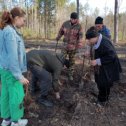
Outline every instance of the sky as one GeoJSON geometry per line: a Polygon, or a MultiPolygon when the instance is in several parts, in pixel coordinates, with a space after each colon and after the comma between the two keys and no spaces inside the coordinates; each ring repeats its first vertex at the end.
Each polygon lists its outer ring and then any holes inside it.
{"type": "MultiPolygon", "coordinates": [[[[92,13],[96,7],[98,8],[100,12],[99,15],[102,15],[100,16],[104,15],[104,11],[105,5],[108,9],[108,11],[107,11],[108,13],[110,9],[113,13],[114,11],[114,1],[116,0],[79,0],[82,5],[84,5],[88,2],[89,5],[91,9],[90,9],[92,13]]],[[[119,7],[119,12],[126,12],[126,0],[117,0],[119,1],[120,9],[119,7]]],[[[23,2],[26,0],[3,0],[5,1],[9,1],[5,3],[9,3],[11,1],[13,1],[16,5],[16,1],[19,2],[19,1],[23,2]]],[[[76,2],[76,0],[71,0],[71,2],[76,2]]],[[[33,0],[27,0],[27,2],[31,1],[33,0]]],[[[8,4],[8,6],[10,6],[12,5],[8,4]]]]}
{"type": "MultiPolygon", "coordinates": [[[[109,11],[111,9],[114,13],[114,4],[115,0],[79,0],[82,5],[85,5],[86,2],[88,2],[90,6],[90,7],[93,11],[96,7],[100,10],[100,15],[103,15],[105,6],[108,7],[109,11]]],[[[126,0],[118,0],[120,4],[120,7],[119,12],[126,12],[126,0]]],[[[75,0],[71,0],[73,1],[75,0]]],[[[76,0],[75,1],[76,3],[76,0]]]]}

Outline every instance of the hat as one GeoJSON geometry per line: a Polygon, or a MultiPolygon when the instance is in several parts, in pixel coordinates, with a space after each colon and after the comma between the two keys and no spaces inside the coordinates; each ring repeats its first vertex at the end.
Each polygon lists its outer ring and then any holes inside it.
{"type": "Polygon", "coordinates": [[[97,37],[99,34],[97,30],[93,25],[92,27],[90,27],[87,31],[85,37],[86,35],[86,39],[89,39],[97,37]]]}
{"type": "Polygon", "coordinates": [[[99,16],[98,16],[95,21],[95,24],[103,24],[103,18],[99,16]]]}
{"type": "Polygon", "coordinates": [[[76,12],[72,12],[70,18],[74,19],[78,19],[78,14],[76,12]]]}

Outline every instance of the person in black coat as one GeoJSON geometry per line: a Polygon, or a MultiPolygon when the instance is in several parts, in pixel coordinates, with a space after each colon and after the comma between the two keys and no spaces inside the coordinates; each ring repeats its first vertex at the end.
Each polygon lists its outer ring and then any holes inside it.
{"type": "Polygon", "coordinates": [[[99,91],[97,103],[100,103],[102,105],[108,101],[108,99],[110,92],[110,88],[112,87],[113,83],[114,82],[119,80],[120,79],[119,76],[121,71],[122,71],[120,63],[116,52],[114,46],[113,46],[111,41],[107,38],[102,35],[103,34],[98,33],[97,29],[93,26],[89,28],[86,33],[86,38],[88,42],[89,45],[93,47],[91,49],[95,50],[89,52],[94,52],[94,59],[91,60],[91,66],[95,67],[94,68],[95,81],[97,84],[98,89],[99,91]]]}

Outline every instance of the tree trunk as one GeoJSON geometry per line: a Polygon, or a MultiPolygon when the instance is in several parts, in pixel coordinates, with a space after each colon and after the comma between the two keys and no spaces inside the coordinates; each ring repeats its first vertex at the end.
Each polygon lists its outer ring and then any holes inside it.
{"type": "Polygon", "coordinates": [[[46,0],[44,2],[44,30],[45,38],[47,38],[47,7],[46,0]]]}
{"type": "Polygon", "coordinates": [[[118,0],[115,0],[115,5],[114,18],[114,43],[118,43],[118,14],[119,10],[118,5],[118,0]]]}
{"type": "Polygon", "coordinates": [[[34,28],[34,6],[32,6],[32,15],[31,13],[32,18],[31,16],[32,19],[31,22],[32,20],[31,24],[32,22],[31,28],[33,32],[34,28]]]}
{"type": "Polygon", "coordinates": [[[77,7],[78,19],[79,17],[79,0],[77,0],[77,7]]]}

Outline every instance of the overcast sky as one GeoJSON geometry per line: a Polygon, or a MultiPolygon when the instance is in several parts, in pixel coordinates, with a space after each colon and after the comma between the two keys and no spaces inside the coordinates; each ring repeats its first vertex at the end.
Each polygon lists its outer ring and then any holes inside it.
{"type": "MultiPolygon", "coordinates": [[[[88,2],[90,6],[90,7],[93,11],[96,7],[99,8],[100,12],[100,14],[101,16],[104,12],[105,4],[107,6],[109,10],[111,9],[114,13],[114,1],[116,0],[80,0],[80,3],[82,3],[82,5],[85,5],[86,2],[88,2]]],[[[126,0],[118,0],[120,4],[120,7],[119,12],[126,12],[126,0]]],[[[75,0],[71,0],[73,1],[75,0]]],[[[75,1],[76,3],[76,0],[75,1]]]]}

